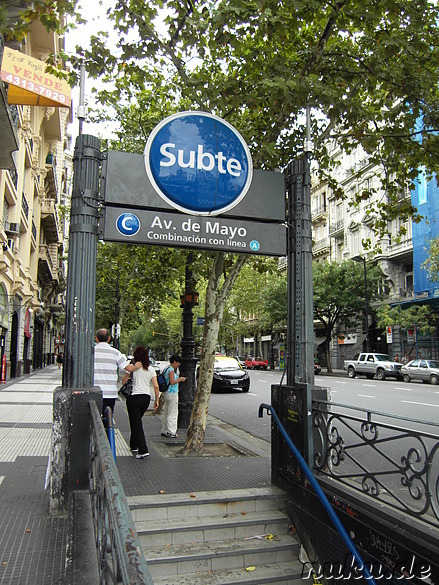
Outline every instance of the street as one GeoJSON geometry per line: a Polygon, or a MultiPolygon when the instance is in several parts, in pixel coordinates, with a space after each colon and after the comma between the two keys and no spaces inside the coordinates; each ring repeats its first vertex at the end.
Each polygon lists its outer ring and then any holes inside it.
{"type": "MultiPolygon", "coordinates": [[[[405,383],[391,379],[381,381],[362,378],[349,379],[345,376],[330,376],[320,375],[315,378],[316,386],[331,388],[331,397],[333,402],[401,417],[406,417],[435,424],[439,424],[439,386],[434,386],[420,382],[405,383]]],[[[271,385],[280,383],[282,374],[278,371],[260,371],[249,371],[251,381],[249,393],[227,391],[212,393],[209,410],[209,414],[247,431],[259,438],[270,441],[271,435],[270,419],[265,413],[262,419],[258,418],[259,404],[271,402],[271,385]]],[[[432,427],[430,432],[439,434],[439,428],[432,427]]],[[[406,422],[400,421],[402,426],[407,426],[406,422]]]]}

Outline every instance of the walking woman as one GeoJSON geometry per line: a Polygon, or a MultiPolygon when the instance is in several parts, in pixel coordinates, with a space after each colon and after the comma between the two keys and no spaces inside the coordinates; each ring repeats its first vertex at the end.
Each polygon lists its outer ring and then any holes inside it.
{"type": "MultiPolygon", "coordinates": [[[[142,346],[138,346],[134,352],[134,361],[136,365],[140,362],[141,366],[132,372],[133,382],[133,391],[126,401],[131,431],[130,440],[130,447],[133,454],[138,459],[142,459],[150,455],[149,453],[143,429],[142,418],[149,406],[152,396],[155,396],[154,409],[158,409],[159,399],[159,389],[155,370],[150,364],[149,357],[149,353],[146,347],[142,346]]],[[[127,381],[129,374],[126,374],[123,379],[123,384],[127,381]]]]}

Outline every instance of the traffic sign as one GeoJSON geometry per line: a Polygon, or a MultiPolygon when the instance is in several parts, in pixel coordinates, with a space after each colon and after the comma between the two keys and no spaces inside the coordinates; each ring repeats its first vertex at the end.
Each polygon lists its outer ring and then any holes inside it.
{"type": "Polygon", "coordinates": [[[173,115],[160,122],[149,136],[144,152],[146,172],[151,183],[161,198],[177,210],[196,215],[217,215],[232,209],[244,198],[251,184],[253,171],[251,155],[245,141],[236,129],[227,122],[209,113],[188,111],[173,115]]]}

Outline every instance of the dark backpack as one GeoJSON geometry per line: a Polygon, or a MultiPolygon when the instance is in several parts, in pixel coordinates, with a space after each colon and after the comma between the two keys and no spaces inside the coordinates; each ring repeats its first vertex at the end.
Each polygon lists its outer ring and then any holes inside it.
{"type": "Polygon", "coordinates": [[[163,372],[157,375],[157,380],[160,392],[165,392],[169,389],[169,384],[170,383],[166,382],[165,373],[170,367],[169,365],[163,372]]]}

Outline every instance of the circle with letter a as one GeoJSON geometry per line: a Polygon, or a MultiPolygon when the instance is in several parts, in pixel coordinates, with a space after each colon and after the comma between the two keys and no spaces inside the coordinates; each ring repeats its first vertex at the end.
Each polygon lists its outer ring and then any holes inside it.
{"type": "Polygon", "coordinates": [[[188,111],[173,115],[162,121],[153,131],[149,137],[144,152],[146,170],[148,177],[156,192],[171,206],[186,213],[197,215],[218,215],[235,207],[245,196],[251,184],[253,171],[251,156],[245,141],[236,129],[227,122],[211,114],[203,112],[188,111]]]}

